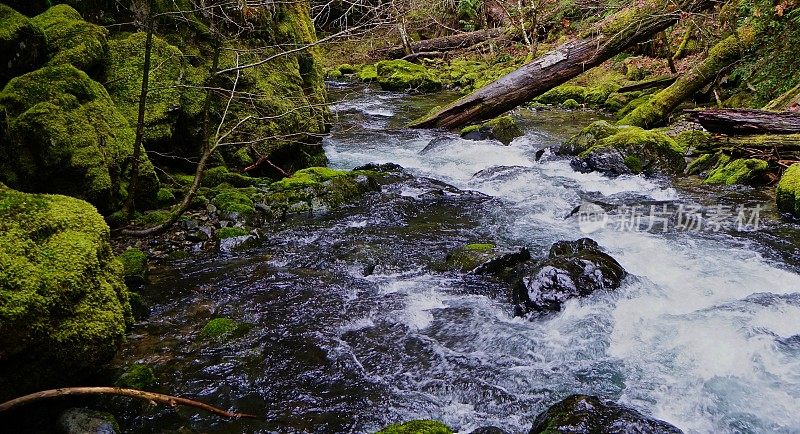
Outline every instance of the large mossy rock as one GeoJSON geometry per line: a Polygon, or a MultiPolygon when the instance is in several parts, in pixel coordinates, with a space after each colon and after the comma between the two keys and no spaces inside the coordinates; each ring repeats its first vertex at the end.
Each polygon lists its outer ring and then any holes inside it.
{"type": "Polygon", "coordinates": [[[617,261],[601,250],[596,241],[586,238],[571,242],[563,241],[556,243],[551,247],[548,258],[540,262],[523,280],[523,284],[515,288],[513,295],[517,310],[517,314],[521,315],[532,312],[548,312],[561,310],[563,303],[572,298],[587,296],[598,290],[618,289],[627,273],[617,261]]]}
{"type": "Polygon", "coordinates": [[[473,125],[463,128],[460,133],[462,138],[469,140],[497,140],[506,145],[508,145],[515,139],[524,135],[524,132],[516,120],[510,115],[495,118],[478,125],[473,125]]]}
{"type": "Polygon", "coordinates": [[[95,370],[111,359],[124,338],[126,327],[131,321],[128,293],[122,277],[122,266],[114,257],[109,240],[109,228],[93,206],[81,200],[64,196],[29,194],[10,189],[0,184],[0,372],[0,396],[50,386],[68,384],[95,370]]]}
{"type": "MultiPolygon", "coordinates": [[[[4,110],[7,117],[7,131],[0,148],[0,180],[12,187],[25,191],[66,194],[89,201],[104,213],[109,213],[119,208],[126,197],[134,139],[134,132],[102,86],[71,65],[47,66],[11,80],[0,94],[0,109],[4,110]]],[[[141,159],[137,204],[146,207],[155,203],[159,182],[154,169],[145,155],[141,159]]]]}
{"type": "Polygon", "coordinates": [[[490,243],[470,243],[455,249],[449,252],[440,268],[444,270],[454,270],[466,273],[495,275],[501,278],[509,278],[515,274],[517,266],[527,261],[531,258],[529,250],[525,247],[503,248],[490,243]]]}
{"type": "Polygon", "coordinates": [[[567,140],[556,149],[556,154],[561,155],[565,155],[576,156],[587,150],[596,144],[601,140],[619,133],[620,128],[604,120],[600,120],[592,123],[586,127],[579,133],[567,140]]]}
{"type": "Polygon", "coordinates": [[[415,420],[404,423],[393,424],[384,428],[376,433],[374,434],[451,434],[454,432],[448,426],[441,422],[432,420],[415,420]]]}
{"type": "Polygon", "coordinates": [[[573,167],[581,171],[596,171],[611,175],[634,174],[681,174],[686,166],[682,151],[676,142],[671,138],[660,132],[633,127],[624,127],[615,134],[604,138],[580,154],[573,167]]]}
{"type": "Polygon", "coordinates": [[[720,156],[716,165],[708,174],[708,176],[702,181],[706,184],[721,184],[725,185],[746,184],[755,184],[762,180],[769,168],[769,163],[764,160],[752,158],[753,159],[731,159],[727,156],[720,156]]]}
{"type": "Polygon", "coordinates": [[[777,187],[776,199],[778,208],[782,212],[790,214],[800,219],[800,163],[795,163],[788,168],[782,176],[777,187]]]}
{"type": "MultiPolygon", "coordinates": [[[[103,27],[84,21],[79,12],[67,5],[55,5],[34,18],[30,21],[45,34],[50,58],[48,65],[70,64],[81,70],[91,74],[96,71],[106,54],[108,47],[107,37],[109,32],[103,27]]],[[[133,56],[134,52],[128,55],[133,56]]]]}
{"type": "MultiPolygon", "coordinates": [[[[144,145],[146,149],[158,149],[164,151],[172,151],[169,147],[182,106],[182,96],[196,91],[182,91],[186,72],[184,66],[183,53],[176,47],[169,44],[159,37],[154,36],[151,54],[152,67],[149,76],[149,86],[151,90],[148,94],[145,114],[144,145]]],[[[107,91],[116,105],[133,128],[138,123],[138,111],[143,72],[146,34],[139,31],[124,38],[114,39],[108,43],[108,53],[104,65],[104,74],[107,91]]],[[[197,100],[196,107],[186,109],[193,110],[199,116],[202,103],[197,100]]],[[[199,101],[202,95],[195,95],[199,101]]]]}
{"type": "Polygon", "coordinates": [[[41,30],[32,24],[30,19],[5,4],[0,4],[0,86],[4,85],[12,78],[38,68],[46,60],[47,46],[45,37],[41,30]]]}
{"type": "Polygon", "coordinates": [[[388,60],[379,62],[375,65],[378,83],[383,90],[403,91],[431,92],[441,89],[442,85],[441,81],[430,71],[426,67],[403,60],[388,60]]]}
{"type": "Polygon", "coordinates": [[[530,431],[530,434],[658,434],[682,434],[681,430],[669,423],[648,417],[634,410],[611,401],[588,395],[572,395],[552,406],[537,416],[530,431]]]}

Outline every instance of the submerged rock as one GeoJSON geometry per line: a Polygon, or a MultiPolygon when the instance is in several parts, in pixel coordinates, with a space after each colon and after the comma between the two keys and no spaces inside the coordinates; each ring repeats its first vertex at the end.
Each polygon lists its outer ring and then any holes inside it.
{"type": "Polygon", "coordinates": [[[683,172],[686,165],[681,149],[674,140],[662,133],[643,129],[636,127],[625,127],[615,134],[602,139],[588,149],[579,154],[579,158],[573,162],[573,167],[581,172],[596,171],[611,175],[634,174],[677,174],[683,172]]]}
{"type": "Polygon", "coordinates": [[[393,424],[377,432],[376,434],[451,434],[454,432],[450,428],[441,422],[432,420],[415,420],[399,424],[393,424]]]}
{"type": "Polygon", "coordinates": [[[637,411],[618,404],[611,401],[588,395],[572,395],[557,403],[537,416],[529,434],[647,434],[682,434],[681,430],[674,426],[665,422],[645,416],[637,411]]]}
{"type": "Polygon", "coordinates": [[[511,116],[501,116],[478,125],[468,126],[461,130],[461,137],[468,140],[497,140],[508,146],[516,137],[521,137],[524,133],[515,119],[511,116]]]}
{"type": "Polygon", "coordinates": [[[114,416],[109,413],[94,410],[86,408],[73,408],[65,411],[59,416],[58,421],[59,431],[64,434],[115,434],[121,432],[114,416]]]}
{"type": "Polygon", "coordinates": [[[0,382],[0,395],[43,388],[78,380],[100,368],[113,357],[124,338],[126,328],[132,321],[127,288],[123,282],[122,265],[114,257],[109,240],[111,231],[92,205],[78,199],[63,196],[26,194],[12,190],[0,184],[0,349],[0,371],[4,373],[0,382]],[[20,375],[24,372],[37,375],[20,375]]]}
{"type": "Polygon", "coordinates": [[[777,205],[780,211],[790,214],[796,217],[800,218],[800,163],[795,163],[788,168],[782,176],[778,185],[776,195],[777,205]]]}
{"type": "Polygon", "coordinates": [[[596,241],[586,238],[571,242],[563,241],[553,244],[550,250],[548,258],[539,262],[523,281],[523,285],[518,285],[513,294],[518,314],[522,315],[531,312],[559,311],[564,302],[572,298],[586,296],[598,290],[618,288],[627,273],[617,261],[602,251],[596,241]]]}

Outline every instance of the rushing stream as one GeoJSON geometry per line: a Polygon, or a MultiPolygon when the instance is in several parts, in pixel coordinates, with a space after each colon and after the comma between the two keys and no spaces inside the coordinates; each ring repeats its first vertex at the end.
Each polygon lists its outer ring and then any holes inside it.
{"type": "Polygon", "coordinates": [[[188,410],[146,409],[145,415],[122,420],[133,432],[192,431],[227,433],[250,432],[371,432],[393,422],[422,418],[439,419],[462,432],[491,424],[515,433],[527,432],[535,415],[572,392],[609,397],[692,433],[799,433],[800,421],[800,229],[776,216],[768,191],[739,187],[700,187],[696,180],[581,174],[547,153],[537,162],[537,151],[563,141],[598,115],[557,112],[518,112],[528,133],[507,147],[491,141],[466,141],[446,132],[406,130],[401,125],[450,97],[389,94],[362,87],[335,88],[337,125],[325,144],[332,167],[349,169],[371,162],[394,162],[417,178],[387,186],[359,202],[321,216],[294,219],[271,232],[263,246],[232,255],[159,267],[145,291],[156,303],[149,320],[137,325],[118,363],[146,362],[154,367],[162,386],[171,392],[266,416],[267,421],[222,421],[188,410]],[[526,245],[535,257],[543,256],[552,242],[587,236],[577,218],[564,218],[585,200],[611,205],[606,228],[589,234],[631,274],[619,290],[568,302],[563,312],[533,320],[514,317],[507,286],[478,276],[432,271],[450,249],[471,242],[489,241],[508,246],[526,245]],[[625,219],[624,210],[634,206],[762,207],[758,229],[729,227],[718,230],[620,230],[615,225],[625,219]],[[222,315],[250,325],[249,331],[222,344],[208,345],[196,336],[205,321],[222,315]]]}

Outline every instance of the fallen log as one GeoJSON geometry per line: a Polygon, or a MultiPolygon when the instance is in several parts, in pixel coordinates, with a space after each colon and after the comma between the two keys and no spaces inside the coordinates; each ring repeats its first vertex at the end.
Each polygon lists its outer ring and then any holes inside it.
{"type": "MultiPolygon", "coordinates": [[[[440,52],[469,47],[484,41],[498,37],[504,34],[505,28],[495,28],[493,29],[481,30],[414,42],[411,42],[409,46],[412,53],[429,52],[440,52]]],[[[408,55],[404,46],[397,46],[374,50],[371,55],[377,57],[384,57],[392,59],[397,59],[402,58],[408,55]]]]}
{"type": "Polygon", "coordinates": [[[770,134],[748,135],[731,135],[715,134],[707,145],[699,147],[698,150],[707,151],[721,149],[738,149],[743,150],[747,149],[763,151],[764,150],[771,150],[775,152],[779,155],[790,154],[800,156],[800,134],[770,134]]]}
{"type": "Polygon", "coordinates": [[[619,93],[623,93],[655,88],[663,88],[668,86],[675,82],[679,77],[675,74],[674,76],[660,77],[641,81],[623,86],[616,91],[619,93]]]}
{"type": "Polygon", "coordinates": [[[764,108],[765,110],[794,111],[800,111],[800,83],[782,95],[767,104],[764,108]]]}
{"type": "Polygon", "coordinates": [[[438,127],[453,128],[493,118],[512,109],[598,65],[631,46],[644,41],[678,21],[683,14],[702,11],[712,7],[716,2],[712,0],[658,0],[627,7],[594,26],[583,38],[564,44],[492,83],[418,121],[413,122],[411,127],[424,128],[438,127]]]}
{"type": "Polygon", "coordinates": [[[652,99],[642,104],[625,116],[618,124],[650,128],[665,123],[668,117],[678,106],[716,78],[723,70],[739,59],[744,51],[753,43],[755,36],[750,27],[746,26],[719,42],[711,49],[707,58],[679,78],[670,86],[654,95],[652,99]]]}
{"type": "Polygon", "coordinates": [[[794,112],[779,112],[751,109],[710,109],[708,110],[686,110],[689,119],[697,122],[710,132],[733,135],[772,134],[778,135],[783,134],[800,134],[800,113],[794,112]]]}
{"type": "Polygon", "coordinates": [[[102,395],[111,395],[122,396],[140,399],[174,407],[179,405],[193,407],[222,417],[235,419],[244,418],[260,419],[254,415],[227,411],[195,400],[157,393],[138,390],[114,387],[69,387],[67,388],[55,389],[42,391],[23,396],[0,404],[0,412],[4,412],[20,406],[47,399],[69,396],[102,395]]]}

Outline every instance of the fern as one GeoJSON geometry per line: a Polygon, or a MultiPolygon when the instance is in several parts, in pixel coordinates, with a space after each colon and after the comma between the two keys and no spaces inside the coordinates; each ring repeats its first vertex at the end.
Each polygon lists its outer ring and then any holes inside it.
{"type": "Polygon", "coordinates": [[[477,18],[480,9],[482,5],[482,0],[458,0],[457,11],[457,16],[462,20],[467,21],[471,21],[477,18]]]}

